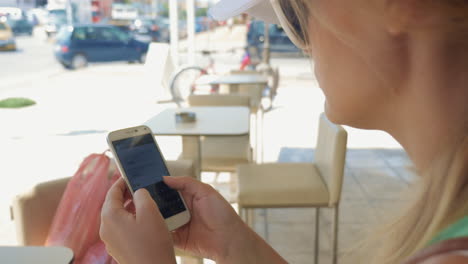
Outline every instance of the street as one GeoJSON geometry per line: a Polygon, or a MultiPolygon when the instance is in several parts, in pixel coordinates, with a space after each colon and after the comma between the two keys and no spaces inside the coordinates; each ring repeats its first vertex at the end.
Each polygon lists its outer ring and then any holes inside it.
{"type": "Polygon", "coordinates": [[[34,36],[20,36],[16,38],[17,46],[17,50],[15,51],[0,52],[0,65],[2,65],[0,73],[0,91],[14,88],[16,85],[27,82],[42,76],[46,76],[63,71],[63,68],[55,60],[53,53],[53,45],[45,40],[45,38],[41,36],[38,30],[34,36]]]}

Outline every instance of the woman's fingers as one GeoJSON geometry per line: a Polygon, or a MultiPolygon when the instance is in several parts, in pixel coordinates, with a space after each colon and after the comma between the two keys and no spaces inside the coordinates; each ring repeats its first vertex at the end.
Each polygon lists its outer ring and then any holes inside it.
{"type": "Polygon", "coordinates": [[[164,181],[168,186],[181,192],[187,194],[198,197],[206,195],[211,190],[209,185],[207,185],[196,180],[190,177],[178,177],[164,176],[164,181]]]}
{"type": "MultiPolygon", "coordinates": [[[[183,241],[182,236],[182,234],[178,229],[176,230],[172,232],[171,232],[173,240],[174,245],[180,247],[181,247],[183,241]]],[[[182,226],[181,228],[183,228],[182,226]]]]}
{"type": "Polygon", "coordinates": [[[162,218],[156,203],[152,198],[148,191],[142,187],[134,193],[133,202],[135,207],[137,222],[147,221],[146,220],[154,221],[155,218],[162,218]]]}
{"type": "Polygon", "coordinates": [[[125,198],[124,195],[127,187],[125,181],[121,178],[115,182],[111,187],[108,192],[103,206],[103,209],[107,210],[116,209],[124,209],[125,198]]]}

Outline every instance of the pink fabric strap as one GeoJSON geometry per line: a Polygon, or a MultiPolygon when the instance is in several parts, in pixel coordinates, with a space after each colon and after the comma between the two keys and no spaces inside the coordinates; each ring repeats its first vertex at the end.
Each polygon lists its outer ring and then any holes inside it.
{"type": "Polygon", "coordinates": [[[457,251],[468,251],[468,237],[459,238],[447,240],[441,242],[430,246],[424,249],[414,256],[402,263],[404,264],[417,264],[430,258],[438,255],[451,253],[457,251]]]}

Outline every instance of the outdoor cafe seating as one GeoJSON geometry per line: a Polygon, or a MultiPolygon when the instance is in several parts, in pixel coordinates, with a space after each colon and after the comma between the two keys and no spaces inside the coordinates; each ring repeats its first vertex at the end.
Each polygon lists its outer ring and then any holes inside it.
{"type": "MultiPolygon", "coordinates": [[[[319,208],[332,208],[334,212],[333,237],[333,263],[336,263],[337,255],[338,223],[338,213],[343,176],[346,148],[347,135],[345,130],[327,120],[324,114],[320,117],[317,147],[315,154],[315,163],[292,163],[288,164],[272,163],[260,164],[263,160],[262,153],[263,123],[262,93],[267,81],[265,77],[257,73],[249,71],[233,71],[228,75],[223,75],[209,81],[209,84],[221,85],[220,93],[204,95],[193,94],[187,100],[188,108],[168,108],[144,123],[151,128],[155,136],[182,136],[182,153],[177,161],[168,161],[169,170],[173,176],[190,176],[201,180],[201,172],[229,172],[235,175],[230,178],[237,190],[237,201],[240,216],[252,226],[254,218],[253,210],[257,208],[274,208],[307,207],[316,208],[315,235],[315,264],[318,260],[319,236],[319,208]],[[197,119],[193,122],[176,124],[175,115],[182,111],[191,111],[197,114],[197,119]]],[[[18,195],[13,202],[11,208],[11,218],[15,220],[18,243],[24,246],[40,246],[44,244],[56,210],[70,177],[38,184],[29,191],[18,195]]],[[[167,82],[174,68],[168,55],[160,73],[162,80],[167,82]]],[[[176,250],[177,255],[194,259],[196,263],[201,263],[200,259],[195,258],[176,250]]],[[[169,51],[165,45],[153,45],[159,50],[164,49],[166,55],[169,51]]],[[[149,66],[154,69],[155,65],[149,60],[149,66]]]]}
{"type": "MultiPolygon", "coordinates": [[[[38,184],[28,191],[17,195],[12,204],[11,209],[11,217],[15,223],[17,239],[19,245],[24,246],[43,246],[45,242],[57,208],[59,204],[68,182],[71,178],[68,177],[38,184]]],[[[195,178],[196,174],[193,161],[189,160],[180,160],[176,161],[167,161],[168,168],[171,174],[175,176],[190,176],[195,178]]],[[[198,260],[177,249],[176,253],[178,256],[198,260]]],[[[59,250],[58,253],[63,254],[59,250]]],[[[15,249],[14,247],[10,251],[15,249]]]]}
{"type": "MultiPolygon", "coordinates": [[[[252,147],[249,132],[249,134],[242,136],[219,136],[211,137],[207,136],[203,138],[201,149],[202,163],[202,171],[223,172],[234,172],[238,164],[249,163],[253,161],[253,153],[254,151],[252,147]]],[[[214,95],[191,95],[188,99],[188,104],[193,107],[202,106],[239,106],[250,107],[250,97],[245,95],[222,94],[216,94],[214,95]]]]}
{"type": "Polygon", "coordinates": [[[347,133],[341,126],[331,123],[323,113],[319,121],[318,141],[313,163],[272,163],[239,165],[237,170],[238,182],[238,193],[237,200],[240,214],[250,226],[253,226],[253,210],[259,208],[316,208],[314,263],[318,263],[319,249],[319,236],[320,208],[333,208],[332,243],[332,263],[337,264],[339,207],[342,189],[347,146],[347,133]]]}

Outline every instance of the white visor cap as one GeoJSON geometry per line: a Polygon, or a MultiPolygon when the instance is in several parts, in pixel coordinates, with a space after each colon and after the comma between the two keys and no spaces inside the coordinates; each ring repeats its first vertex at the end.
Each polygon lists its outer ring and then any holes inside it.
{"type": "Polygon", "coordinates": [[[217,20],[222,21],[241,14],[246,13],[260,20],[270,23],[275,24],[279,24],[279,21],[275,12],[269,0],[222,0],[219,2],[209,10],[210,16],[217,20]]]}

